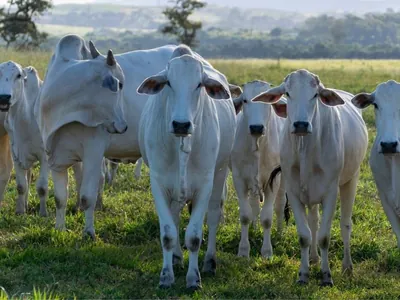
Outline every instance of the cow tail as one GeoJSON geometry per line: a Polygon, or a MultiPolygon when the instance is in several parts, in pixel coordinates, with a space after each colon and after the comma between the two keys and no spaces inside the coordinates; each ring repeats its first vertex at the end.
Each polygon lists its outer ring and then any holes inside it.
{"type": "Polygon", "coordinates": [[[269,186],[272,192],[273,188],[273,183],[276,177],[280,172],[281,174],[281,167],[280,165],[277,167],[272,171],[267,183],[269,186]]]}
{"type": "Polygon", "coordinates": [[[285,194],[286,202],[284,212],[284,216],[286,224],[287,226],[290,218],[290,207],[288,197],[286,192],[285,194]]]}

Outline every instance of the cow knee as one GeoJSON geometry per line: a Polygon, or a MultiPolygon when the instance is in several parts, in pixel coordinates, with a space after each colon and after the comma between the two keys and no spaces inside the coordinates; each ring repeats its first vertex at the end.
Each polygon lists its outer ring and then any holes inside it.
{"type": "Polygon", "coordinates": [[[299,243],[301,248],[306,248],[310,246],[311,242],[311,241],[310,237],[306,236],[302,236],[302,234],[299,238],[299,243]]]}
{"type": "Polygon", "coordinates": [[[37,193],[39,197],[43,197],[46,196],[47,192],[47,188],[40,186],[38,186],[37,189],[37,193]]]}
{"type": "Polygon", "coordinates": [[[192,252],[197,252],[199,250],[201,241],[200,237],[194,236],[190,238],[188,244],[187,243],[187,248],[192,252]]]}
{"type": "Polygon", "coordinates": [[[249,216],[245,215],[241,215],[240,217],[240,221],[242,225],[246,226],[250,224],[251,220],[249,216]]]}
{"type": "Polygon", "coordinates": [[[320,238],[319,239],[319,245],[321,249],[328,249],[330,241],[330,240],[329,236],[324,236],[320,238]]]}
{"type": "Polygon", "coordinates": [[[168,233],[165,233],[162,237],[162,244],[164,249],[168,251],[172,250],[175,246],[175,241],[173,236],[168,233]]]}
{"type": "Polygon", "coordinates": [[[24,195],[26,191],[26,187],[25,186],[21,184],[17,184],[17,189],[18,195],[24,195]]]}
{"type": "Polygon", "coordinates": [[[262,221],[262,225],[264,229],[269,230],[271,228],[272,224],[272,220],[268,219],[266,219],[262,221]]]}
{"type": "Polygon", "coordinates": [[[84,196],[81,196],[80,200],[81,206],[83,210],[87,210],[90,206],[90,200],[87,196],[83,195],[84,196]]]}

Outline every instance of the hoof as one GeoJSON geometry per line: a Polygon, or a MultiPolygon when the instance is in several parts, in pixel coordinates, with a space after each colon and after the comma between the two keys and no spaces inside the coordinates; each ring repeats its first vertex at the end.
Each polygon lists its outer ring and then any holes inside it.
{"type": "Polygon", "coordinates": [[[307,281],[300,279],[298,280],[297,280],[296,284],[301,285],[299,286],[304,286],[308,284],[308,281],[307,281]]]}
{"type": "Polygon", "coordinates": [[[247,248],[243,247],[244,248],[240,247],[238,251],[238,257],[240,257],[249,258],[250,254],[250,249],[246,247],[247,248]]]}
{"type": "Polygon", "coordinates": [[[191,274],[187,276],[186,280],[187,284],[186,286],[188,290],[194,291],[200,289],[201,289],[201,279],[199,271],[197,269],[192,271],[191,270],[191,274]]]}
{"type": "Polygon", "coordinates": [[[187,288],[190,292],[194,292],[198,290],[202,289],[201,283],[197,283],[199,284],[187,286],[187,288]]]}
{"type": "Polygon", "coordinates": [[[320,284],[321,287],[333,287],[333,285],[334,285],[332,280],[328,281],[321,281],[320,284]]]}
{"type": "Polygon", "coordinates": [[[343,264],[342,267],[342,273],[345,274],[351,275],[353,272],[353,264],[351,263],[349,264],[343,264]]]}
{"type": "Polygon", "coordinates": [[[309,273],[305,273],[299,272],[299,279],[297,280],[297,284],[300,285],[307,285],[309,281],[309,273]]]}
{"type": "Polygon", "coordinates": [[[273,255],[272,249],[261,249],[261,254],[263,258],[270,260],[272,259],[273,255]]]}
{"type": "Polygon", "coordinates": [[[167,289],[171,287],[174,282],[174,276],[172,272],[169,269],[165,268],[161,271],[160,277],[159,288],[162,289],[167,289]]]}
{"type": "Polygon", "coordinates": [[[324,272],[322,275],[322,279],[320,283],[320,286],[325,287],[331,287],[333,286],[333,282],[332,277],[330,272],[324,272]]]}
{"type": "Polygon", "coordinates": [[[40,217],[48,217],[48,215],[47,210],[43,210],[45,211],[40,211],[39,214],[40,217]]]}
{"type": "Polygon", "coordinates": [[[20,216],[18,215],[24,215],[25,214],[25,210],[18,210],[16,211],[16,215],[20,216]]]}
{"type": "Polygon", "coordinates": [[[94,241],[96,240],[96,235],[94,231],[84,231],[83,236],[83,237],[91,240],[94,241]]]}

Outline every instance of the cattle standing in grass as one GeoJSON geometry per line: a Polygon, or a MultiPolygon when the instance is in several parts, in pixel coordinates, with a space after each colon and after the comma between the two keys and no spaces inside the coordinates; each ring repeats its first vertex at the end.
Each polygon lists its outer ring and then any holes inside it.
{"type": "Polygon", "coordinates": [[[193,207],[189,223],[186,230],[185,243],[189,251],[189,266],[186,279],[187,287],[196,289],[202,285],[198,265],[198,255],[202,239],[202,229],[204,217],[208,207],[207,219],[209,231],[208,244],[203,270],[207,272],[215,272],[216,264],[216,233],[221,214],[221,208],[224,185],[227,176],[229,158],[233,144],[236,124],[234,109],[229,92],[229,86],[224,76],[194,56],[189,48],[182,46],[176,49],[165,70],[145,80],[137,91],[150,95],[140,119],[139,135],[140,149],[145,163],[149,166],[151,187],[160,223],[160,235],[163,251],[163,265],[160,277],[160,287],[170,287],[174,282],[173,263],[182,264],[182,254],[179,243],[179,214],[186,202],[191,201],[193,207]]]}
{"type": "Polygon", "coordinates": [[[27,211],[30,176],[30,170],[35,162],[39,161],[40,165],[40,174],[37,182],[36,187],[40,200],[40,216],[47,216],[46,202],[48,191],[48,171],[47,160],[38,126],[33,114],[34,104],[42,82],[38,76],[37,72],[34,68],[30,67],[24,69],[17,63],[11,61],[0,64],[0,98],[7,100],[2,103],[1,109],[7,112],[4,124],[10,138],[11,150],[16,173],[17,190],[18,194],[16,213],[21,215],[27,211]]]}
{"type": "Polygon", "coordinates": [[[280,186],[280,179],[274,188],[269,187],[268,180],[271,173],[280,163],[280,136],[285,119],[277,115],[286,112],[286,103],[274,103],[274,109],[269,105],[251,102],[252,98],[269,89],[271,85],[262,81],[254,81],[244,85],[243,94],[233,100],[237,110],[243,106],[243,112],[238,114],[236,136],[231,158],[233,180],[239,201],[240,209],[240,218],[242,227],[238,255],[240,256],[249,257],[250,247],[248,235],[250,221],[257,222],[260,211],[260,202],[265,201],[261,213],[261,222],[264,232],[264,238],[261,252],[263,256],[268,258],[272,256],[271,231],[273,208],[275,200],[278,223],[278,233],[283,228],[284,208],[286,202],[284,188],[280,186]]]}
{"type": "Polygon", "coordinates": [[[81,203],[85,210],[85,233],[95,238],[94,221],[94,210],[99,189],[103,157],[110,142],[110,134],[122,134],[128,129],[121,108],[121,91],[124,81],[124,75],[110,50],[104,58],[91,43],[90,50],[94,59],[87,59],[91,56],[83,39],[75,35],[68,35],[60,40],[50,63],[35,109],[35,115],[38,121],[54,182],[56,205],[56,228],[65,229],[65,213],[68,194],[67,186],[68,182],[67,168],[82,160],[83,167],[80,194],[81,203]]]}
{"type": "MultiPolygon", "coordinates": [[[[112,186],[117,173],[119,163],[121,162],[124,163],[124,160],[120,161],[122,160],[105,159],[105,177],[106,181],[109,186],[112,186]]],[[[139,180],[141,176],[141,168],[143,160],[141,158],[136,161],[136,163],[134,171],[134,176],[136,180],[139,180]]]]}
{"type": "MultiPolygon", "coordinates": [[[[362,118],[361,113],[350,101],[353,95],[342,91],[328,89],[324,87],[317,76],[305,70],[299,70],[288,75],[282,84],[254,98],[253,101],[262,101],[268,103],[276,103],[285,93],[287,100],[287,119],[285,123],[283,134],[283,142],[281,148],[281,160],[282,172],[289,201],[294,213],[301,250],[301,264],[298,282],[302,284],[307,283],[309,279],[309,250],[311,243],[317,239],[321,252],[322,285],[333,285],[328,260],[328,252],[331,226],[335,211],[338,188],[340,189],[341,207],[341,230],[344,248],[343,270],[352,270],[352,263],[350,251],[350,239],[352,223],[351,219],[352,211],[361,164],[367,149],[368,139],[366,126],[362,118]],[[317,234],[318,220],[318,204],[322,204],[322,218],[320,227],[317,234]],[[309,220],[312,233],[307,223],[306,205],[309,209],[309,220]]],[[[314,261],[318,258],[316,248],[312,247],[311,257],[314,261]]]]}
{"type": "Polygon", "coordinates": [[[363,109],[372,104],[375,109],[375,120],[377,131],[377,135],[371,150],[370,160],[370,164],[372,171],[379,193],[382,205],[394,232],[397,238],[398,249],[400,246],[400,186],[399,182],[400,176],[400,144],[399,146],[400,138],[400,103],[398,98],[400,94],[400,83],[392,80],[380,84],[372,94],[362,93],[355,96],[352,100],[353,104],[359,108],[363,109]]]}

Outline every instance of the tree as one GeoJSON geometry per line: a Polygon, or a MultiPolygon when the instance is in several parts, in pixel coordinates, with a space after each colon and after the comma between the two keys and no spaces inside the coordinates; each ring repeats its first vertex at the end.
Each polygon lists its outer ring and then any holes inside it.
{"type": "Polygon", "coordinates": [[[38,46],[47,39],[47,33],[39,32],[35,23],[35,18],[39,16],[52,7],[51,0],[8,0],[8,9],[4,8],[0,8],[0,36],[6,43],[7,49],[10,45],[14,45],[18,49],[34,48],[38,46]]]}
{"type": "Polygon", "coordinates": [[[282,29],[280,27],[276,27],[274,28],[270,31],[270,35],[274,37],[280,37],[282,34],[282,29]]]}
{"type": "Polygon", "coordinates": [[[174,7],[170,7],[165,9],[162,13],[169,19],[169,23],[161,28],[161,32],[164,34],[176,35],[178,42],[185,44],[191,47],[195,47],[197,43],[196,36],[197,31],[202,28],[202,22],[193,21],[189,20],[189,16],[196,10],[205,7],[206,3],[201,1],[195,0],[170,0],[175,3],[174,7]]]}

